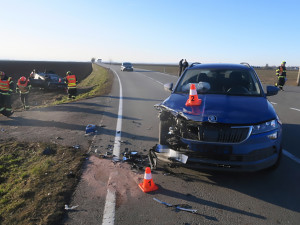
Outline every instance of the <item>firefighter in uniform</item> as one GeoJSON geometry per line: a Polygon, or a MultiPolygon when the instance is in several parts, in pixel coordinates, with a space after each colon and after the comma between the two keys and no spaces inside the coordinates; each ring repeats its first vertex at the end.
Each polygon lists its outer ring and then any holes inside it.
{"type": "Polygon", "coordinates": [[[76,76],[69,71],[66,74],[65,82],[67,83],[68,92],[68,96],[69,100],[71,98],[75,99],[77,94],[77,83],[76,76]]]}
{"type": "Polygon", "coordinates": [[[29,90],[30,92],[31,87],[30,80],[23,76],[22,77],[18,79],[16,90],[17,94],[19,91],[20,95],[20,99],[22,103],[24,109],[27,110],[29,109],[28,100],[29,90]]]}
{"type": "Polygon", "coordinates": [[[11,94],[13,91],[14,84],[11,77],[7,77],[3,71],[0,71],[0,111],[3,115],[8,117],[12,115],[13,113],[12,107],[11,104],[11,94]]]}
{"type": "Polygon", "coordinates": [[[274,85],[278,87],[283,91],[283,87],[286,81],[286,63],[287,62],[283,61],[280,66],[276,69],[276,75],[278,79],[277,83],[274,85]]]}

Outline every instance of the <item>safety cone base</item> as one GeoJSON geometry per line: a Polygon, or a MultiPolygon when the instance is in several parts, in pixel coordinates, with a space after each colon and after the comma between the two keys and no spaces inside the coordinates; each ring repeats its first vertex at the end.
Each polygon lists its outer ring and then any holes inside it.
{"type": "Polygon", "coordinates": [[[202,102],[202,100],[201,99],[193,100],[188,99],[185,105],[188,106],[200,106],[202,102]]]}
{"type": "Polygon", "coordinates": [[[153,191],[158,190],[158,186],[154,184],[154,182],[151,183],[153,184],[148,187],[144,187],[144,183],[140,183],[139,186],[144,193],[150,192],[153,191]]]}

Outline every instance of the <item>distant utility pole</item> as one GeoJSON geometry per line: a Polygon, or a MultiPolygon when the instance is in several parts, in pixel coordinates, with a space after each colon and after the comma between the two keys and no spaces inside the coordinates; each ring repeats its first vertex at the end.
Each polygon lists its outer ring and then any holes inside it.
{"type": "Polygon", "coordinates": [[[297,80],[297,86],[300,86],[300,66],[299,68],[297,80]]]}

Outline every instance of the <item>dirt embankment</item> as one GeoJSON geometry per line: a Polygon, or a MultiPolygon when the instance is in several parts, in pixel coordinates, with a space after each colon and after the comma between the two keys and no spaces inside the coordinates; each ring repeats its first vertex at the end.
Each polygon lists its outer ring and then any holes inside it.
{"type": "Polygon", "coordinates": [[[44,72],[45,70],[52,71],[64,78],[67,71],[70,71],[76,75],[78,80],[80,81],[88,76],[92,71],[92,62],[69,62],[47,61],[12,61],[6,60],[8,61],[0,61],[0,71],[5,72],[8,76],[12,77],[15,82],[18,78],[22,76],[28,77],[33,69],[44,72]]]}
{"type": "MultiPolygon", "coordinates": [[[[33,69],[40,71],[52,71],[61,76],[61,77],[65,77],[66,72],[70,71],[75,74],[79,82],[81,81],[91,74],[92,70],[92,62],[67,62],[45,61],[0,61],[0,71],[6,72],[7,76],[12,77],[12,78],[16,85],[18,79],[22,76],[29,77],[29,75],[33,69]]],[[[29,100],[29,106],[32,107],[46,104],[53,101],[60,99],[62,96],[66,95],[66,91],[60,91],[56,90],[48,91],[36,90],[32,89],[30,93],[29,100]]],[[[19,95],[13,92],[12,99],[12,106],[14,110],[16,110],[23,108],[19,99],[19,95]]]]}

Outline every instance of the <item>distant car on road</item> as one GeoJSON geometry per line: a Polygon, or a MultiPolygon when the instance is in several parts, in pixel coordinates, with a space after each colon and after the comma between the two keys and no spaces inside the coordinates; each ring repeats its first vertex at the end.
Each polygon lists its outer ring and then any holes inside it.
{"type": "Polygon", "coordinates": [[[279,164],[282,152],[282,124],[267,97],[277,94],[279,89],[273,86],[266,86],[266,94],[254,69],[248,64],[202,64],[196,63],[187,68],[181,76],[174,88],[172,83],[165,84],[165,89],[171,91],[171,95],[161,103],[154,106],[159,110],[159,143],[153,155],[168,162],[189,166],[213,170],[246,171],[256,171],[268,168],[276,168],[279,164]]]}
{"type": "Polygon", "coordinates": [[[49,72],[36,72],[31,75],[30,80],[32,87],[37,87],[49,90],[50,89],[65,89],[67,88],[67,84],[65,83],[64,78],[63,78],[51,71],[47,71],[49,72]]]}
{"type": "Polygon", "coordinates": [[[121,65],[121,71],[133,71],[133,67],[132,63],[128,62],[123,62],[121,65]]]}

